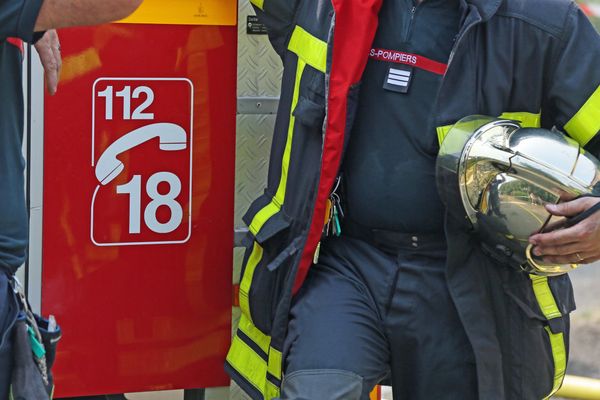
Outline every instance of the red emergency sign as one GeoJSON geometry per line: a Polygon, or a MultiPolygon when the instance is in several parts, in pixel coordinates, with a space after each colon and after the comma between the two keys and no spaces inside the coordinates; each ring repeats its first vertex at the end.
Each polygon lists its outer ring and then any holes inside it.
{"type": "Polygon", "coordinates": [[[237,33],[236,26],[116,25],[62,30],[63,72],[57,96],[45,98],[44,161],[42,313],[55,315],[64,332],[55,365],[57,397],[224,386],[230,383],[222,368],[231,338],[233,223],[237,33]]]}
{"type": "Polygon", "coordinates": [[[191,234],[192,153],[193,147],[193,82],[184,78],[99,78],[93,86],[92,165],[98,183],[92,198],[91,213],[91,240],[99,246],[174,244],[187,242],[191,234]]]}

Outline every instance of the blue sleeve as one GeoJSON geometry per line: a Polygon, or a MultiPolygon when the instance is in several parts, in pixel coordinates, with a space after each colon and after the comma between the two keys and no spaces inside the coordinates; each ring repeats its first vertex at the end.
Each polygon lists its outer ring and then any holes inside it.
{"type": "Polygon", "coordinates": [[[553,73],[547,87],[547,97],[550,101],[553,118],[553,125],[562,130],[582,145],[586,146],[597,139],[600,131],[600,37],[588,19],[575,3],[572,2],[570,12],[566,20],[561,44],[552,63],[553,73]]]}
{"type": "Polygon", "coordinates": [[[0,39],[11,37],[19,38],[27,42],[32,42],[34,39],[34,28],[43,0],[0,0],[0,39]]]}

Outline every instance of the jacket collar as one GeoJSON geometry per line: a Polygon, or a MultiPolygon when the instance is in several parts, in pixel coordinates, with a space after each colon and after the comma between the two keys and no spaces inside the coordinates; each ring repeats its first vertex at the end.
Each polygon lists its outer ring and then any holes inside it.
{"type": "Polygon", "coordinates": [[[462,0],[460,4],[464,7],[468,7],[466,11],[476,13],[478,18],[482,21],[486,21],[492,17],[496,13],[500,6],[503,0],[462,0]]]}

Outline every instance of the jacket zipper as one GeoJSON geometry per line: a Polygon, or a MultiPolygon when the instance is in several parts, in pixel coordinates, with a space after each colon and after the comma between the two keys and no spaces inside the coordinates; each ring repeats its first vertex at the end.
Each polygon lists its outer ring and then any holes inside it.
{"type": "Polygon", "coordinates": [[[462,40],[473,27],[479,23],[479,21],[475,21],[468,26],[467,26],[461,35],[457,38],[456,42],[451,51],[447,65],[447,71],[449,70],[453,59],[455,54],[459,47],[462,40]]]}
{"type": "Polygon", "coordinates": [[[410,16],[403,40],[402,41],[407,43],[411,36],[413,24],[415,17],[417,6],[413,5],[410,10],[410,16]]]}
{"type": "MultiPolygon", "coordinates": [[[[450,70],[454,57],[460,46],[464,37],[468,34],[473,27],[479,24],[481,21],[480,19],[470,23],[469,25],[465,27],[461,34],[459,34],[449,56],[446,72],[442,78],[435,101],[434,108],[433,106],[434,113],[431,115],[436,115],[438,112],[439,96],[442,91],[447,76],[450,70]]],[[[437,127],[439,121],[435,121],[435,116],[434,118],[435,124],[433,125],[437,127]]]]}

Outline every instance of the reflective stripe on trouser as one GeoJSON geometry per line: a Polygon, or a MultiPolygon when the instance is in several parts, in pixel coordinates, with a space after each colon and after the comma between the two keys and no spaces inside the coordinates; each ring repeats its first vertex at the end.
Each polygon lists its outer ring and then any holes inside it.
{"type": "MultiPolygon", "coordinates": [[[[566,372],[567,354],[563,332],[554,333],[548,325],[545,329],[548,334],[554,365],[554,377],[552,390],[545,398],[546,400],[556,393],[562,384],[566,372]]],[[[548,283],[548,277],[530,275],[535,296],[538,303],[543,314],[549,321],[556,318],[562,318],[562,314],[558,308],[556,301],[548,283]]]]}
{"type": "Polygon", "coordinates": [[[288,334],[284,346],[285,372],[282,390],[282,399],[309,399],[314,390],[311,386],[322,384],[317,371],[334,371],[329,377],[333,379],[342,370],[361,378],[361,391],[352,397],[335,397],[335,393],[344,393],[342,386],[347,384],[348,374],[337,382],[333,381],[321,387],[329,400],[368,399],[372,387],[386,377],[391,377],[395,399],[477,399],[476,373],[473,353],[448,291],[445,278],[445,249],[414,249],[410,243],[396,255],[385,252],[362,240],[344,236],[323,242],[319,263],[311,268],[306,281],[292,304],[288,334]],[[299,386],[293,382],[290,389],[286,382],[300,375],[307,392],[298,391],[299,386]],[[316,378],[310,383],[311,374],[316,378]]]}

